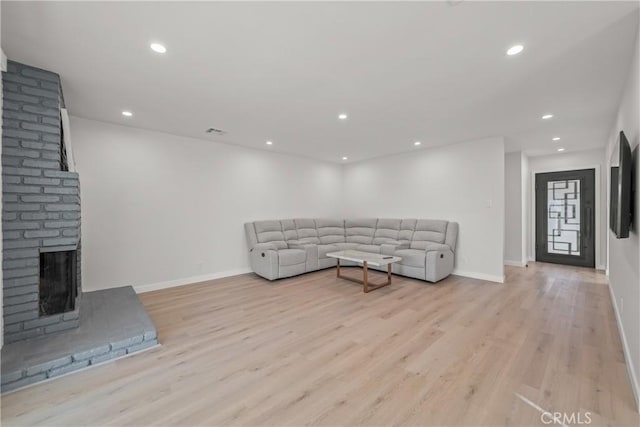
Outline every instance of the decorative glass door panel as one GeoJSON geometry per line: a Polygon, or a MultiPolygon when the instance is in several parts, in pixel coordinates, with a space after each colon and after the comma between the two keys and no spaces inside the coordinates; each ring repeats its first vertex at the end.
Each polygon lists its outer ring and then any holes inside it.
{"type": "Polygon", "coordinates": [[[564,180],[562,181],[549,181],[547,184],[547,209],[548,213],[547,230],[548,231],[547,252],[552,253],[579,256],[581,255],[580,209],[580,180],[564,180]]]}
{"type": "Polygon", "coordinates": [[[595,219],[595,171],[591,169],[536,174],[535,178],[536,186],[536,260],[539,261],[590,267],[595,267],[595,235],[594,231],[595,219]]]}

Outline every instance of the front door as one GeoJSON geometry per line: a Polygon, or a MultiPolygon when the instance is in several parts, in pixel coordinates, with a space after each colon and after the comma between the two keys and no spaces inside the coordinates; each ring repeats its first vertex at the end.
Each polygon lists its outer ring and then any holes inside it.
{"type": "Polygon", "coordinates": [[[539,261],[595,268],[595,169],[580,170],[536,174],[536,260],[539,261]]]}

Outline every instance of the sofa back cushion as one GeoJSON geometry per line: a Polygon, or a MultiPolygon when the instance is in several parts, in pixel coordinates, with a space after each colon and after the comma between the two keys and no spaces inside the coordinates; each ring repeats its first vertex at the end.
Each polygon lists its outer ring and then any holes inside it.
{"type": "Polygon", "coordinates": [[[386,243],[390,241],[398,241],[401,223],[401,219],[378,219],[373,241],[373,245],[378,245],[386,243]]]}
{"type": "Polygon", "coordinates": [[[425,249],[428,243],[432,242],[441,244],[445,242],[445,239],[448,221],[442,220],[417,220],[410,247],[412,249],[425,249]]]}
{"type": "Polygon", "coordinates": [[[280,220],[281,223],[285,241],[298,240],[298,235],[294,220],[292,219],[285,220],[280,220]]]}
{"type": "Polygon", "coordinates": [[[372,244],[378,219],[365,219],[345,220],[346,242],[349,243],[372,244]]]}
{"type": "Polygon", "coordinates": [[[417,220],[415,219],[402,219],[400,229],[398,240],[403,241],[411,241],[414,233],[417,220]]]}
{"type": "Polygon", "coordinates": [[[319,239],[321,244],[343,243],[346,241],[345,234],[344,220],[328,219],[316,219],[315,221],[319,239]]]}
{"type": "Polygon", "coordinates": [[[269,220],[265,221],[258,221],[254,222],[255,229],[258,243],[272,243],[279,249],[286,249],[287,247],[282,229],[281,222],[273,220],[269,220]]]}
{"type": "Polygon", "coordinates": [[[294,219],[294,221],[297,233],[297,239],[304,242],[309,243],[319,244],[320,242],[317,231],[314,219],[294,219]]]}

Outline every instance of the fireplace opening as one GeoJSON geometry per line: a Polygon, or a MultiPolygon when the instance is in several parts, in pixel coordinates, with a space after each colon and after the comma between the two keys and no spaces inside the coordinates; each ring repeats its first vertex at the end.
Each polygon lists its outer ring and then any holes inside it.
{"type": "Polygon", "coordinates": [[[76,263],[77,261],[76,250],[71,251],[43,252],[40,255],[39,309],[40,316],[45,316],[62,313],[74,310],[77,291],[77,268],[76,263]]]}

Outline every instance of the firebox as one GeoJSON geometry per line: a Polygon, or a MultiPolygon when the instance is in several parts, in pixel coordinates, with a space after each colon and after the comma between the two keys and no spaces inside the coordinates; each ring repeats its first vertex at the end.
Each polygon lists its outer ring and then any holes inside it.
{"type": "Polygon", "coordinates": [[[63,313],[74,310],[77,291],[77,250],[69,251],[45,252],[40,253],[39,309],[39,316],[46,316],[63,313]]]}

